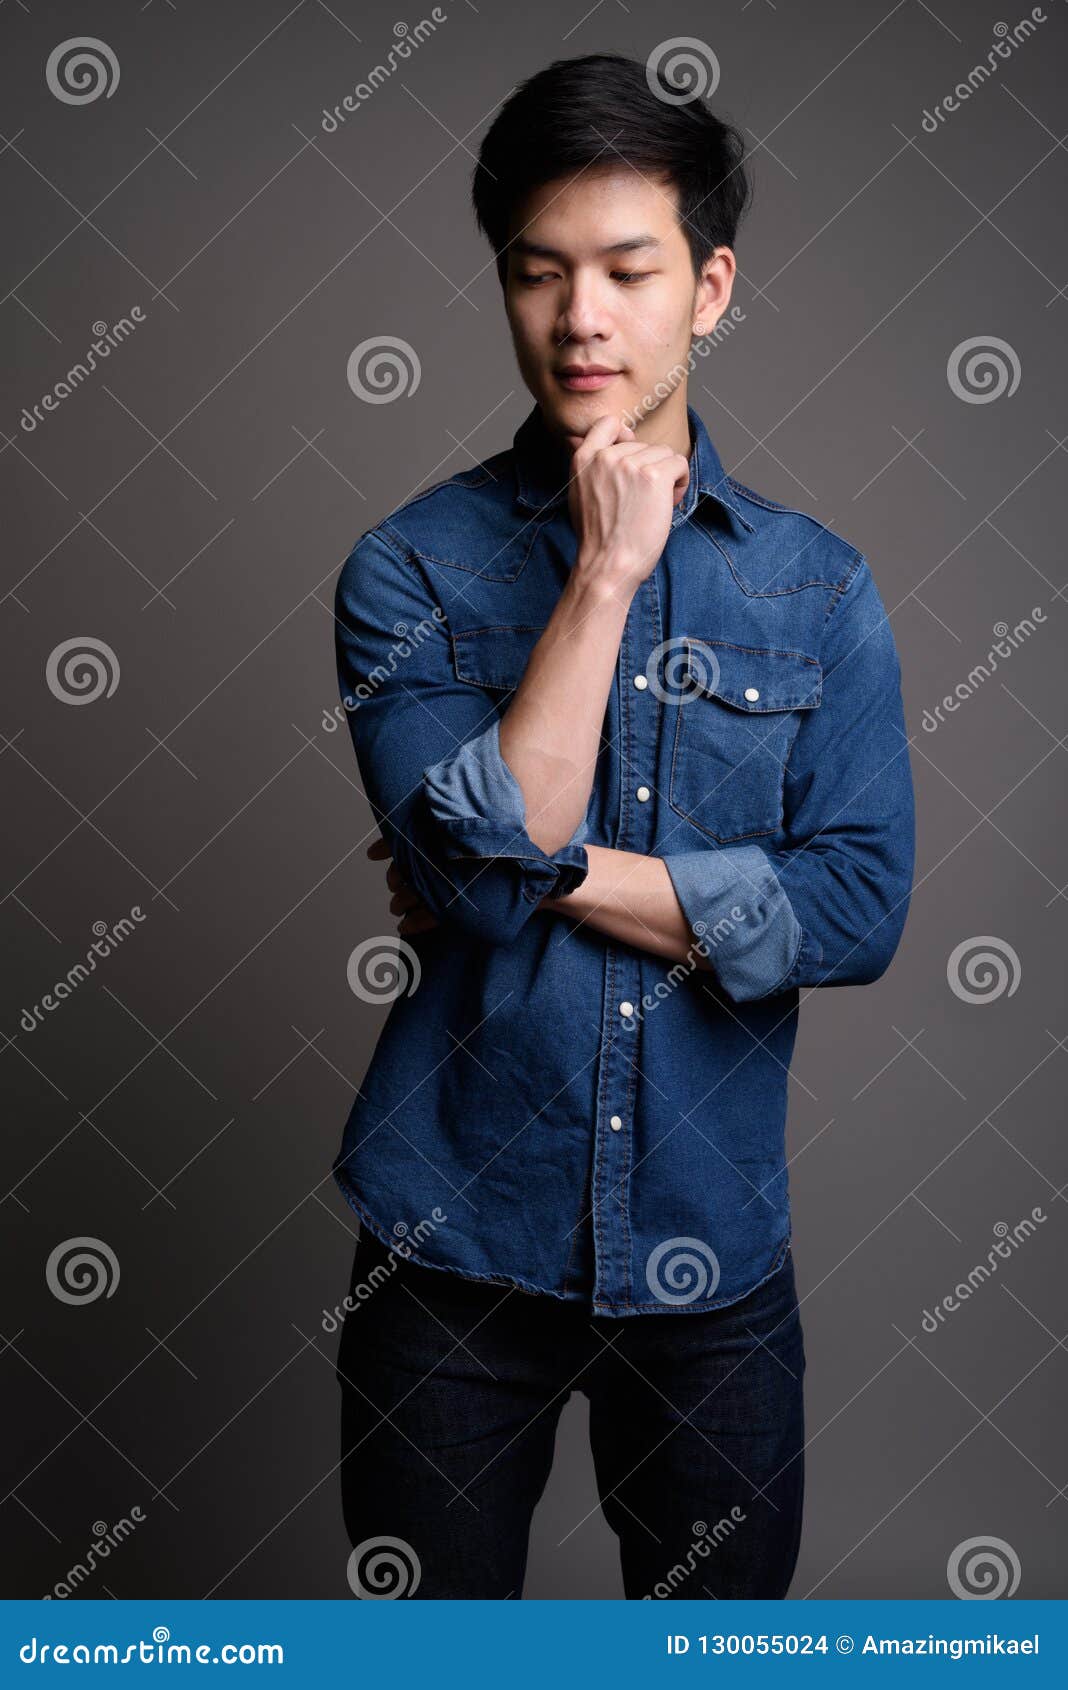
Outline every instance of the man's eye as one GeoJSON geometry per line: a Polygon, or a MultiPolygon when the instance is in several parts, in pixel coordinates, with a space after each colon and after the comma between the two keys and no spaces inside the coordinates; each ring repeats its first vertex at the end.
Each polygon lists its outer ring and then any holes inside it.
{"type": "Polygon", "coordinates": [[[520,274],[519,279],[523,284],[530,285],[536,285],[548,279],[550,273],[533,273],[529,274],[520,274]]]}
{"type": "Polygon", "coordinates": [[[627,283],[639,282],[647,278],[653,272],[621,272],[617,271],[612,273],[614,279],[627,283]]]}

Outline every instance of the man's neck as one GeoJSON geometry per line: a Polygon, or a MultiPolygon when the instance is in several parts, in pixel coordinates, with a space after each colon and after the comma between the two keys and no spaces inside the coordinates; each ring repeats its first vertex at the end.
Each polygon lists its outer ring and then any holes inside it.
{"type": "Polygon", "coordinates": [[[661,405],[638,424],[635,431],[638,440],[645,445],[665,445],[688,459],[692,453],[693,447],[688,418],[685,390],[678,390],[672,396],[671,401],[661,405]]]}

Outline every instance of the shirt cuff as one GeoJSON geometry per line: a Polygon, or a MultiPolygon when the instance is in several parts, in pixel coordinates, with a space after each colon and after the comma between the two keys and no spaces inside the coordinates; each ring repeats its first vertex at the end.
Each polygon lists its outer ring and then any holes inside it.
{"type": "Polygon", "coordinates": [[[803,930],[766,854],[755,845],[665,855],[664,860],[685,916],[725,990],[734,1001],[743,1002],[788,990],[804,959],[804,946],[808,946],[810,961],[819,959],[812,954],[812,942],[803,930]]]}
{"type": "Polygon", "coordinates": [[[547,896],[564,896],[576,889],[588,875],[590,861],[582,843],[590,834],[585,814],[567,842],[550,855],[536,845],[527,832],[523,790],[499,749],[499,718],[453,753],[426,769],[424,786],[431,811],[444,836],[446,853],[453,858],[471,857],[513,859],[523,872],[523,895],[534,903],[547,896]]]}

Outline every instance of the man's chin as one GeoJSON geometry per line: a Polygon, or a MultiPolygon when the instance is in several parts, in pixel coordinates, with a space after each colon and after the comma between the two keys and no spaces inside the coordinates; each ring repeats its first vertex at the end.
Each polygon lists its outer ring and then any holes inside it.
{"type": "Polygon", "coordinates": [[[600,417],[610,413],[618,418],[623,415],[625,400],[618,394],[611,391],[617,385],[613,382],[608,390],[582,395],[564,396],[562,401],[542,402],[542,411],[549,428],[573,451],[581,444],[589,430],[600,417]]]}

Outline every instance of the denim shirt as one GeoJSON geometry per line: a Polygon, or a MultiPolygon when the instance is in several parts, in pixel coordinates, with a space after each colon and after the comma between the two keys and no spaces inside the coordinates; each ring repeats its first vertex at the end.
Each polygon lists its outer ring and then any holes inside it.
{"type": "Polygon", "coordinates": [[[508,449],[412,498],[357,541],[337,580],[335,635],[340,688],[364,790],[398,868],[439,922],[413,937],[383,936],[379,950],[399,956],[405,989],[394,997],[331,1169],[348,1203],[372,1232],[417,1263],[582,1303],[596,1314],[701,1313],[739,1299],[777,1271],[791,1240],[784,1125],[800,988],[873,983],[887,969],[905,926],[914,862],[913,792],[895,641],[866,558],[813,517],[763,497],[726,474],[700,416],[690,407],[690,480],[657,566],[633,596],[622,634],[587,813],[570,840],[550,855],[528,836],[522,789],[499,751],[499,723],[574,564],[578,544],[568,516],[569,454],[533,408],[508,449]],[[695,939],[692,957],[675,963],[538,904],[577,887],[589,872],[588,843],[661,857],[695,939]]]}

